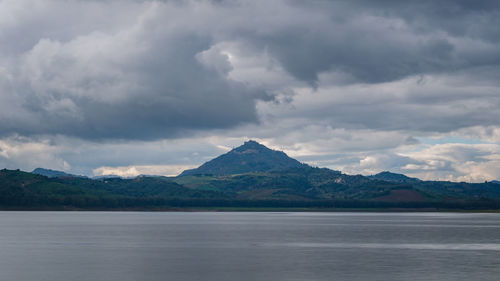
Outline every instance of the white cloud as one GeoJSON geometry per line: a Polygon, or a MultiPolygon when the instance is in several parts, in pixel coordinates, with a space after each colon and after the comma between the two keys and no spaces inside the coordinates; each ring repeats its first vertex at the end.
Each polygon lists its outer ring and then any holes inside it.
{"type": "Polygon", "coordinates": [[[17,136],[4,139],[0,139],[0,165],[6,168],[15,169],[21,168],[30,171],[38,167],[42,167],[59,170],[68,171],[73,167],[63,158],[58,155],[57,151],[59,148],[46,140],[37,141],[17,136]]]}
{"type": "Polygon", "coordinates": [[[93,176],[107,176],[114,175],[122,177],[135,177],[141,175],[149,175],[172,176],[176,176],[183,171],[187,169],[195,168],[197,166],[191,165],[147,165],[143,166],[135,166],[113,167],[100,167],[93,170],[93,176]]]}
{"type": "Polygon", "coordinates": [[[408,153],[401,153],[401,154],[414,160],[420,164],[409,164],[401,168],[410,174],[428,180],[435,179],[449,180],[456,181],[477,182],[488,181],[500,178],[500,170],[498,169],[500,162],[500,145],[494,144],[475,144],[448,143],[444,144],[438,144],[430,146],[421,150],[408,153]]]}

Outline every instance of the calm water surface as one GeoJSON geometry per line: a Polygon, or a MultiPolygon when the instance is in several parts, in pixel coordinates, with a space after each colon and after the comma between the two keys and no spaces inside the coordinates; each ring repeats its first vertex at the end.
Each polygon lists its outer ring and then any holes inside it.
{"type": "Polygon", "coordinates": [[[394,213],[175,213],[120,212],[0,212],[0,280],[74,281],[87,280],[123,281],[132,280],[205,280],[210,281],[267,280],[271,281],[290,280],[427,280],[500,280],[500,214],[394,213]]]}

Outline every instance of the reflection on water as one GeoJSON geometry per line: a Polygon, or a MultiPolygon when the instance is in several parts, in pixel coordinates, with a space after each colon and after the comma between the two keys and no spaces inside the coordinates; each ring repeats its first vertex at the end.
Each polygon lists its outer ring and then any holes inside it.
{"type": "Polygon", "coordinates": [[[455,244],[451,243],[443,244],[431,244],[427,243],[423,244],[401,244],[395,243],[391,244],[383,243],[277,243],[273,244],[267,244],[268,246],[281,247],[307,247],[318,248],[316,247],[325,248],[359,248],[382,249],[403,249],[426,250],[483,250],[500,251],[500,244],[489,244],[485,243],[481,244],[455,244]]]}
{"type": "Polygon", "coordinates": [[[160,213],[134,212],[0,212],[0,280],[110,280],[286,280],[497,280],[500,273],[500,214],[416,213],[160,213]]]}

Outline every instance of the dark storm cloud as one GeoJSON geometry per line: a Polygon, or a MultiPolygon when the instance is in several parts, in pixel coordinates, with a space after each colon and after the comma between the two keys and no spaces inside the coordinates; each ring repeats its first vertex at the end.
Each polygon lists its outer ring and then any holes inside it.
{"type": "MultiPolygon", "coordinates": [[[[86,138],[112,138],[147,139],[174,136],[184,130],[219,128],[230,127],[243,122],[256,122],[255,99],[267,99],[266,94],[261,91],[253,90],[239,83],[227,80],[215,71],[204,67],[197,61],[195,55],[209,47],[206,39],[192,36],[186,38],[182,35],[163,39],[168,42],[155,41],[142,52],[136,53],[117,62],[95,60],[91,62],[106,69],[96,69],[97,73],[82,71],[78,68],[83,67],[72,54],[68,56],[56,54],[50,60],[49,69],[42,69],[49,77],[42,77],[42,82],[55,83],[54,87],[39,87],[41,94],[36,93],[37,89],[28,89],[24,100],[23,109],[35,115],[38,119],[17,130],[21,134],[66,134],[86,138]],[[79,96],[79,91],[88,92],[79,96]],[[69,96],[65,90],[72,92],[69,96]],[[78,69],[75,74],[73,67],[78,69]],[[74,75],[79,75],[74,81],[74,75]]],[[[40,59],[37,54],[27,60],[40,59]]],[[[39,71],[31,68],[27,71],[39,71]]],[[[56,46],[58,53],[61,48],[56,46]]],[[[37,64],[34,68],[41,66],[37,64]]]]}
{"type": "MultiPolygon", "coordinates": [[[[153,5],[142,12],[140,19],[116,33],[96,31],[84,35],[76,36],[65,42],[60,40],[68,35],[60,35],[58,40],[41,38],[29,51],[5,60],[10,79],[5,79],[2,97],[4,110],[0,115],[2,119],[1,134],[8,135],[14,133],[22,135],[59,134],[91,139],[121,138],[128,139],[152,139],[177,136],[191,130],[231,127],[241,123],[257,121],[255,100],[268,100],[272,98],[262,90],[250,88],[238,82],[229,80],[224,72],[202,63],[196,55],[210,48],[211,36],[186,27],[178,27],[178,20],[166,20],[161,16],[166,7],[159,4],[153,5]]],[[[228,63],[226,57],[218,56],[219,64],[228,63]]]]}
{"type": "Polygon", "coordinates": [[[465,36],[477,38],[481,38],[488,41],[498,41],[500,33],[497,27],[500,21],[498,17],[499,13],[500,3],[494,0],[477,1],[459,0],[449,0],[437,1],[428,0],[424,1],[360,1],[365,6],[375,10],[378,14],[400,17],[410,24],[417,31],[427,32],[438,29],[441,29],[454,36],[465,36]]]}
{"type": "MultiPolygon", "coordinates": [[[[278,92],[287,92],[286,85],[282,89],[271,93],[265,88],[230,79],[229,73],[238,59],[214,47],[228,43],[243,46],[248,57],[265,54],[298,81],[321,87],[319,76],[329,72],[342,73],[349,83],[375,84],[394,81],[417,75],[442,75],[488,68],[493,79],[500,63],[499,32],[499,5],[497,1],[198,1],[41,1],[34,5],[27,1],[7,1],[1,3],[0,22],[0,135],[65,135],[88,139],[156,139],[176,137],[193,131],[220,128],[230,128],[247,123],[258,123],[256,102],[272,100],[278,92]]],[[[368,128],[385,130],[446,131],[480,124],[497,125],[498,112],[485,110],[478,114],[481,104],[460,109],[461,104],[471,98],[470,94],[446,108],[435,107],[426,115],[418,115],[428,97],[417,94],[391,102],[390,119],[378,113],[387,111],[388,105],[383,100],[369,106],[362,104],[335,107],[334,112],[318,108],[317,113],[303,115],[313,120],[331,120],[332,125],[348,128],[368,128]]],[[[433,98],[438,104],[449,98],[436,92],[433,98]]],[[[476,97],[487,97],[480,92],[476,97]]]]}
{"type": "Polygon", "coordinates": [[[500,52],[497,43],[500,33],[496,26],[500,26],[500,2],[485,2],[437,1],[318,1],[309,2],[295,1],[293,6],[288,9],[273,10],[279,19],[287,22],[268,27],[269,31],[263,33],[261,29],[249,30],[242,39],[258,48],[270,52],[292,74],[299,79],[314,83],[319,73],[326,71],[339,71],[351,75],[359,82],[374,83],[391,81],[411,75],[454,71],[479,66],[500,64],[500,52]],[[283,13],[289,13],[289,19],[283,13]]]}

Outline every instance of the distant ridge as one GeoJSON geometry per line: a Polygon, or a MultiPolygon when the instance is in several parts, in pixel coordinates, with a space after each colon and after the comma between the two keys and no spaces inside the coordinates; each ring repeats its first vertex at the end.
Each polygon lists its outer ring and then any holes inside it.
{"type": "MultiPolygon", "coordinates": [[[[95,176],[91,178],[97,180],[106,179],[123,179],[123,177],[116,175],[112,174],[111,175],[107,175],[95,176]]],[[[136,177],[132,177],[130,178],[134,178],[136,177]]]]}
{"type": "Polygon", "coordinates": [[[287,156],[284,152],[270,149],[263,145],[253,140],[249,140],[242,145],[212,160],[207,162],[195,169],[186,170],[178,176],[199,175],[214,175],[218,176],[257,172],[279,171],[292,168],[307,167],[309,166],[287,156]]]}
{"type": "Polygon", "coordinates": [[[50,169],[40,168],[36,168],[30,173],[45,176],[51,178],[70,177],[85,177],[83,176],[70,174],[60,171],[50,169]]]}
{"type": "Polygon", "coordinates": [[[270,149],[254,141],[247,141],[241,146],[203,164],[199,168],[185,171],[179,177],[141,176],[130,178],[114,177],[110,175],[96,179],[72,175],[61,171],[39,168],[30,173],[17,170],[0,169],[0,209],[64,209],[68,208],[83,209],[123,209],[155,210],[165,208],[216,207],[238,207],[347,208],[413,208],[432,208],[474,210],[500,210],[500,185],[498,181],[475,183],[440,181],[425,181],[386,171],[372,176],[350,175],[325,168],[312,167],[289,157],[283,152],[270,149]]]}
{"type": "Polygon", "coordinates": [[[416,178],[409,177],[405,175],[401,174],[393,173],[388,171],[384,171],[375,175],[368,176],[368,178],[373,179],[386,181],[390,182],[405,183],[413,183],[421,181],[420,179],[416,178]]]}

